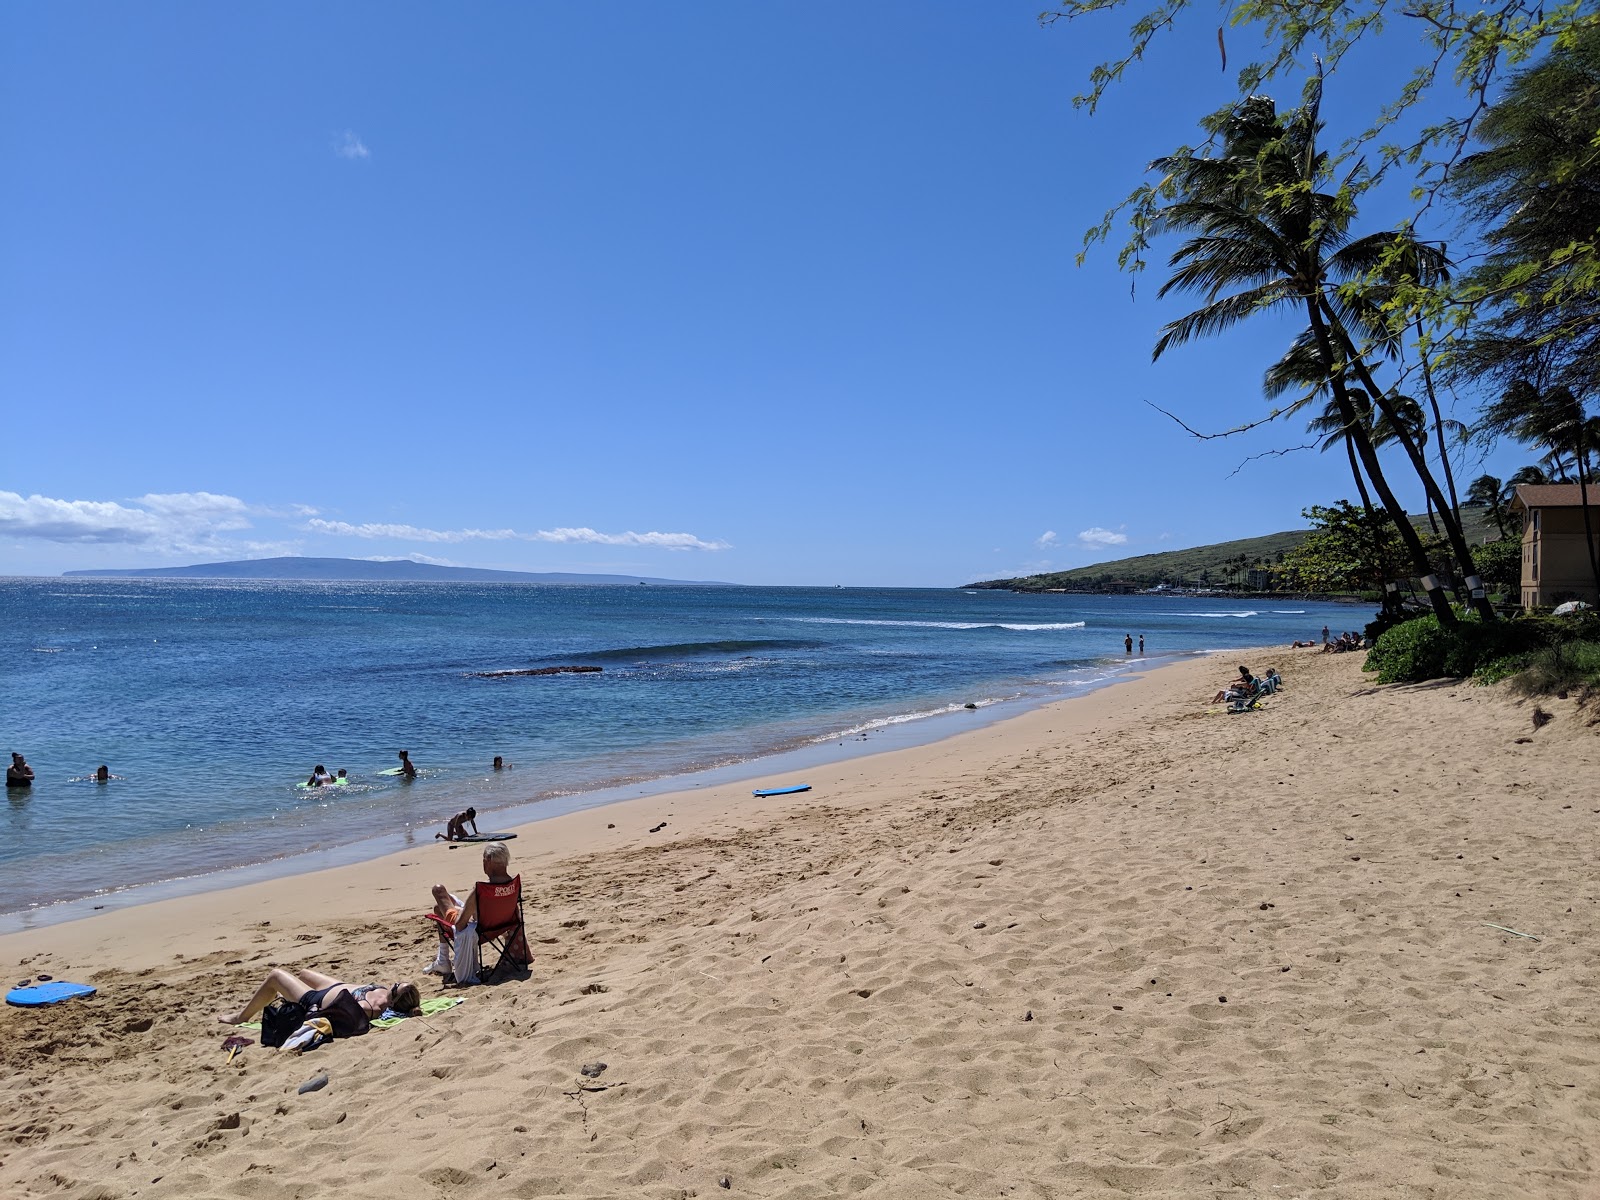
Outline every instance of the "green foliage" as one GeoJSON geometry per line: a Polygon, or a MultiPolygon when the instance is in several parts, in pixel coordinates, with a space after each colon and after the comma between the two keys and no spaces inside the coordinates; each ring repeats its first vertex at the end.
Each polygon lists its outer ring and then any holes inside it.
{"type": "Polygon", "coordinates": [[[1475,545],[1472,550],[1474,570],[1484,580],[1486,588],[1491,592],[1497,591],[1513,595],[1519,594],[1522,568],[1522,545],[1519,539],[1508,537],[1483,545],[1475,545]]]}
{"type": "Polygon", "coordinates": [[[1317,592],[1335,592],[1364,590],[1381,591],[1385,582],[1408,576],[1408,557],[1391,521],[1383,511],[1368,512],[1342,499],[1329,506],[1313,506],[1302,511],[1313,527],[1297,548],[1285,555],[1279,570],[1290,589],[1317,592]]]}
{"type": "Polygon", "coordinates": [[[1575,30],[1539,62],[1517,73],[1477,126],[1483,148],[1460,162],[1451,186],[1462,206],[1489,226],[1484,238],[1488,253],[1465,280],[1460,296],[1482,319],[1456,353],[1462,369],[1471,374],[1488,374],[1503,384],[1519,379],[1538,380],[1543,387],[1567,386],[1581,396],[1600,388],[1600,255],[1596,255],[1596,232],[1600,227],[1600,159],[1595,152],[1596,129],[1600,129],[1600,29],[1591,24],[1575,30]]]}
{"type": "MultiPolygon", "coordinates": [[[[1387,93],[1374,86],[1369,64],[1355,63],[1361,93],[1371,97],[1370,124],[1343,146],[1338,159],[1359,164],[1346,175],[1342,190],[1355,195],[1389,178],[1411,179],[1420,215],[1470,141],[1483,97],[1494,93],[1506,74],[1553,46],[1573,44],[1580,32],[1600,22],[1592,4],[1577,0],[1551,6],[1533,0],[1505,0],[1488,9],[1470,0],[1434,0],[1399,11],[1377,0],[1337,4],[1327,0],[1231,0],[1222,6],[1230,32],[1218,31],[1219,61],[1227,68],[1229,41],[1249,43],[1260,60],[1246,63],[1237,73],[1238,99],[1245,99],[1273,79],[1337,76],[1347,57],[1360,43],[1382,36],[1391,55],[1411,32],[1414,46],[1408,66],[1386,73],[1394,82],[1387,93]],[[1385,137],[1419,107],[1438,117],[1429,126],[1395,141],[1385,137]]],[[[1045,24],[1090,20],[1131,8],[1136,11],[1124,53],[1092,68],[1087,90],[1073,101],[1093,112],[1107,91],[1125,78],[1157,38],[1189,20],[1207,29],[1217,20],[1210,10],[1197,10],[1186,0],[1142,0],[1143,9],[1133,0],[1060,0],[1039,18],[1045,24]]],[[[1152,233],[1152,214],[1170,194],[1166,180],[1140,186],[1085,236],[1086,247],[1108,239],[1116,225],[1125,222],[1129,238],[1119,254],[1119,266],[1142,269],[1152,233]]],[[[1592,225],[1574,251],[1594,246],[1592,225]]],[[[1401,308],[1415,303],[1400,295],[1401,308]]]]}
{"type": "Polygon", "coordinates": [[[1584,642],[1600,642],[1600,612],[1590,611],[1571,617],[1543,616],[1486,624],[1471,618],[1463,619],[1456,631],[1444,631],[1433,614],[1417,617],[1387,630],[1377,638],[1367,658],[1364,669],[1376,672],[1380,683],[1419,682],[1434,678],[1475,676],[1481,681],[1491,681],[1523,669],[1529,663],[1550,654],[1559,662],[1565,648],[1584,642]]]}
{"type": "Polygon", "coordinates": [[[1463,619],[1455,630],[1444,630],[1432,613],[1401,623],[1381,634],[1368,654],[1364,669],[1376,672],[1380,683],[1417,682],[1446,677],[1468,677],[1480,667],[1511,656],[1526,653],[1542,645],[1548,632],[1532,621],[1498,622],[1487,624],[1471,618],[1463,619]]]}

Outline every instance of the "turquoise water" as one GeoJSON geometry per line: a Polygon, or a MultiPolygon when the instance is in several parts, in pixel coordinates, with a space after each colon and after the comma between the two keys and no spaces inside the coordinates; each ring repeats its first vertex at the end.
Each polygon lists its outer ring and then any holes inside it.
{"type": "Polygon", "coordinates": [[[1269,645],[1359,625],[1367,614],[1345,606],[1146,597],[1037,596],[938,590],[235,582],[231,581],[21,579],[0,581],[0,750],[23,752],[38,775],[32,789],[7,789],[0,853],[0,914],[383,838],[425,837],[467,803],[484,813],[533,803],[535,814],[568,810],[616,789],[803,748],[880,741],[891,731],[933,737],[970,727],[969,703],[994,712],[1091,690],[1131,669],[1121,638],[1145,633],[1148,662],[1159,656],[1269,645]],[[352,785],[331,792],[298,789],[317,763],[350,771],[352,785]],[[472,673],[565,665],[600,666],[599,673],[485,678],[472,673]],[[413,782],[380,775],[405,747],[423,773],[413,782]],[[78,780],[104,762],[121,778],[106,785],[78,780]],[[498,774],[488,769],[496,753],[515,766],[498,774]]]}

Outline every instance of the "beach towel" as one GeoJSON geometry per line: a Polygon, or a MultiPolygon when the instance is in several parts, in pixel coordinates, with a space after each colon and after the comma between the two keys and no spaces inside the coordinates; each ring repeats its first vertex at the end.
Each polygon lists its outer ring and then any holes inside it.
{"type": "MultiPolygon", "coordinates": [[[[465,998],[458,996],[444,996],[424,1000],[421,1005],[422,1016],[427,1017],[454,1007],[463,1002],[465,998]]],[[[375,1029],[387,1029],[399,1024],[407,1018],[391,1010],[385,1010],[384,1015],[372,1021],[371,1026],[375,1029]]]]}
{"type": "MultiPolygon", "coordinates": [[[[431,1016],[455,1007],[464,1001],[465,997],[457,996],[444,996],[424,1000],[420,1006],[424,1017],[431,1016]]],[[[371,1029],[387,1029],[399,1024],[406,1018],[387,1009],[385,1015],[370,1022],[371,1029]]],[[[236,1028],[256,1030],[260,1029],[260,1022],[252,1022],[236,1026],[236,1028]]]]}

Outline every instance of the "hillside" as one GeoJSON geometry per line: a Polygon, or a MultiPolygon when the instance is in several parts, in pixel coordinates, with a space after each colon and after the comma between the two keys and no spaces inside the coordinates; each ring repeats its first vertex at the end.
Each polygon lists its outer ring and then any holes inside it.
{"type": "MultiPolygon", "coordinates": [[[[1311,530],[1299,529],[1201,546],[1113,560],[1057,572],[972,583],[966,587],[1034,591],[1057,590],[1079,591],[1131,585],[1147,589],[1161,583],[1199,587],[1238,587],[1255,591],[1267,587],[1266,569],[1299,544],[1311,530]]],[[[1461,511],[1466,535],[1473,544],[1498,539],[1500,533],[1482,509],[1467,507],[1461,511]]],[[[1413,515],[1411,520],[1425,535],[1429,533],[1426,515],[1413,515]]]]}
{"type": "Polygon", "coordinates": [[[157,568],[65,571],[64,577],[107,577],[337,581],[516,582],[573,585],[636,585],[641,584],[711,586],[735,586],[649,577],[600,574],[538,573],[441,566],[404,560],[388,561],[334,558],[284,557],[157,568]]]}

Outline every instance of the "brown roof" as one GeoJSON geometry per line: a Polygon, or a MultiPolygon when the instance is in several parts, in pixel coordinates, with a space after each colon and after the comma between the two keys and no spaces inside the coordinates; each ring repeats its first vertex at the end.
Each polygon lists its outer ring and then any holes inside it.
{"type": "MultiPolygon", "coordinates": [[[[1580,486],[1575,484],[1522,485],[1517,488],[1512,504],[1526,509],[1554,507],[1579,507],[1582,502],[1580,486]]],[[[1589,488],[1589,502],[1591,506],[1600,507],[1600,482],[1589,488]]]]}

